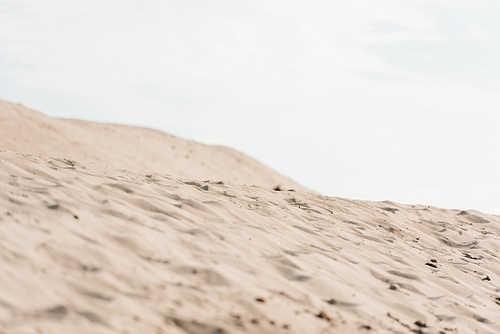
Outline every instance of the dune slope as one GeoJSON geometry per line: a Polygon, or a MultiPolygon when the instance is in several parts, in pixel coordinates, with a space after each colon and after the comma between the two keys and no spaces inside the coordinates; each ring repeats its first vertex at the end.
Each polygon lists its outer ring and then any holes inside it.
{"type": "Polygon", "coordinates": [[[216,178],[204,181],[176,177],[160,173],[134,173],[98,164],[17,153],[0,150],[0,333],[312,333],[500,333],[500,217],[474,211],[447,210],[425,206],[351,200],[321,196],[310,192],[273,191],[268,188],[223,182],[216,178]]]}
{"type": "Polygon", "coordinates": [[[179,138],[163,132],[145,128],[121,125],[106,124],[77,120],[52,118],[21,105],[0,100],[0,148],[17,152],[46,155],[50,157],[100,163],[110,167],[125,169],[130,171],[144,173],[149,172],[166,173],[183,177],[203,180],[208,179],[217,179],[251,185],[255,184],[271,188],[280,187],[286,189],[305,189],[296,183],[257,161],[241,153],[226,147],[207,145],[179,138]]]}

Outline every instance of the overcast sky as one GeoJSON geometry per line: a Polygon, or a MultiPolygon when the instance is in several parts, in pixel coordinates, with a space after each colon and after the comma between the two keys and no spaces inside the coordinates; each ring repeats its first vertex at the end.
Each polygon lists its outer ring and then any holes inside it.
{"type": "Polygon", "coordinates": [[[245,1],[203,0],[139,1],[118,0],[54,1],[0,0],[0,98],[25,105],[53,116],[138,125],[156,128],[189,139],[233,147],[255,158],[304,185],[325,195],[434,205],[448,208],[475,209],[500,215],[500,1],[420,0],[332,0],[328,1],[260,0],[245,1]]]}

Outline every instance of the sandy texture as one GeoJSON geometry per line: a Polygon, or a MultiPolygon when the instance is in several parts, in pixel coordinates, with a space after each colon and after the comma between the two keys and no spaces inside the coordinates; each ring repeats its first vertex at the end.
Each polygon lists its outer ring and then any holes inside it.
{"type": "Polygon", "coordinates": [[[0,155],[0,333],[188,333],[192,334],[227,333],[500,333],[500,217],[473,211],[447,210],[425,206],[351,200],[321,196],[310,192],[273,191],[268,188],[221,182],[216,178],[206,182],[156,173],[134,173],[95,164],[2,151],[0,155]]]}
{"type": "Polygon", "coordinates": [[[120,125],[105,124],[76,120],[52,118],[21,105],[0,100],[0,148],[17,152],[46,155],[50,157],[100,163],[107,166],[143,173],[151,172],[164,173],[200,180],[217,179],[250,185],[259,185],[271,188],[280,187],[286,189],[306,189],[257,161],[241,153],[226,147],[207,145],[179,138],[163,132],[144,128],[120,125]]]}

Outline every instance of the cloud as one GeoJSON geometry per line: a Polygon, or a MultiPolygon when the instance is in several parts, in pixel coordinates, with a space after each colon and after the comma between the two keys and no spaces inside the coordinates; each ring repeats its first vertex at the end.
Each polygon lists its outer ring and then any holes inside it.
{"type": "MultiPolygon", "coordinates": [[[[460,0],[455,8],[445,1],[285,1],[185,1],[151,2],[127,1],[4,1],[0,1],[0,88],[21,102],[53,115],[150,126],[202,141],[233,146],[257,158],[310,187],[331,195],[426,202],[428,191],[416,191],[425,180],[430,190],[438,183],[446,195],[454,182],[450,175],[469,180],[459,193],[480,208],[481,202],[467,193],[479,168],[472,160],[461,161],[460,154],[474,151],[483,156],[481,173],[496,174],[498,142],[495,135],[499,117],[491,114],[500,107],[500,95],[490,70],[496,66],[498,57],[496,17],[489,15],[486,1],[470,2],[460,0]],[[489,146],[485,146],[484,137],[490,138],[489,146]]],[[[497,195],[482,183],[485,197],[497,195]]],[[[452,205],[445,201],[436,204],[452,205]]],[[[433,196],[438,201],[445,197],[433,196]]]]}

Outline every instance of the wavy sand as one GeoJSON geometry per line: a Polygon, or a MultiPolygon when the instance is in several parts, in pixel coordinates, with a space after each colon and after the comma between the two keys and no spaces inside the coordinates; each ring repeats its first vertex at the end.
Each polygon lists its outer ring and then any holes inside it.
{"type": "Polygon", "coordinates": [[[323,333],[500,333],[500,217],[475,211],[446,210],[427,206],[351,200],[321,196],[310,192],[274,191],[268,188],[224,182],[191,180],[158,173],[135,173],[96,164],[0,151],[0,333],[323,333]]]}

